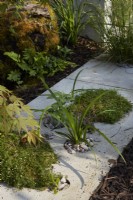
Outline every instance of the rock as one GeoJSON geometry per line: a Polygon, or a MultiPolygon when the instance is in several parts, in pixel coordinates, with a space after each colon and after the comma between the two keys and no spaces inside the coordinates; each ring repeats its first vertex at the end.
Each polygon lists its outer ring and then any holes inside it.
{"type": "Polygon", "coordinates": [[[70,142],[71,141],[67,141],[64,143],[64,147],[68,152],[68,153],[72,154],[76,153],[75,150],[70,142]]]}
{"type": "Polygon", "coordinates": [[[90,143],[86,145],[89,147],[93,147],[94,145],[94,143],[92,142],[88,142],[90,143]]]}
{"type": "Polygon", "coordinates": [[[90,142],[90,146],[93,147],[94,145],[94,143],[92,142],[90,142]]]}
{"type": "Polygon", "coordinates": [[[68,153],[72,154],[78,152],[84,153],[85,152],[91,150],[90,145],[92,147],[94,145],[93,142],[89,142],[90,146],[84,142],[83,142],[80,144],[73,144],[69,141],[67,141],[64,143],[64,147],[68,152],[68,153]]]}
{"type": "Polygon", "coordinates": [[[62,184],[65,183],[66,183],[66,179],[67,178],[63,177],[62,178],[60,181],[62,184]]]}
{"type": "Polygon", "coordinates": [[[89,149],[87,145],[83,143],[81,143],[80,147],[81,145],[82,149],[85,149],[83,150],[88,151],[88,149],[89,149]]]}
{"type": "Polygon", "coordinates": [[[54,136],[53,134],[44,134],[45,138],[45,139],[50,140],[51,140],[55,137],[54,136]]]}
{"type": "Polygon", "coordinates": [[[70,182],[67,178],[63,176],[59,183],[58,189],[61,190],[65,188],[65,189],[69,187],[70,186],[70,182]]]}
{"type": "Polygon", "coordinates": [[[69,184],[65,183],[61,184],[61,182],[58,187],[58,190],[62,190],[69,184]]]}
{"type": "Polygon", "coordinates": [[[87,141],[90,142],[90,140],[91,139],[87,138],[87,141]]]}
{"type": "Polygon", "coordinates": [[[75,144],[74,147],[78,152],[80,150],[79,145],[80,144],[75,144]]]}
{"type": "Polygon", "coordinates": [[[91,143],[92,142],[94,141],[93,138],[89,137],[91,138],[89,138],[91,143]]]}
{"type": "Polygon", "coordinates": [[[69,152],[67,153],[74,154],[75,152],[72,148],[68,146],[67,151],[69,152]]]}
{"type": "Polygon", "coordinates": [[[87,140],[89,144],[86,145],[92,147],[94,146],[93,139],[91,138],[87,138],[87,140]]]}
{"type": "Polygon", "coordinates": [[[64,127],[62,123],[61,123],[56,119],[49,114],[45,114],[44,116],[43,123],[44,126],[52,130],[55,129],[63,128],[64,127]]]}

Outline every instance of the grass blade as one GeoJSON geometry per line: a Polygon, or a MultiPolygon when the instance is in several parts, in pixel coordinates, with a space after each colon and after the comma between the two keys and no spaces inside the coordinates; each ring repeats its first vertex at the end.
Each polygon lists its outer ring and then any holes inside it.
{"type": "Polygon", "coordinates": [[[126,164],[126,161],[120,151],[112,142],[104,133],[99,130],[100,129],[95,128],[96,131],[109,143],[114,149],[121,157],[126,164]]]}

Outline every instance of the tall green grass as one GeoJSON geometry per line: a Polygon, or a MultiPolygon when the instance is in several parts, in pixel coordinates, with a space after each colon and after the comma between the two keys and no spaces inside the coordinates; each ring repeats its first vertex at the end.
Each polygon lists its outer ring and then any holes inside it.
{"type": "Polygon", "coordinates": [[[96,13],[93,13],[93,17],[91,17],[91,24],[99,34],[101,38],[101,40],[106,51],[113,60],[114,61],[120,63],[133,63],[133,1],[131,0],[107,0],[107,5],[103,11],[101,7],[95,6],[96,10],[96,13]]]}
{"type": "Polygon", "coordinates": [[[72,45],[76,44],[78,37],[80,34],[86,27],[90,22],[90,17],[89,19],[90,13],[89,9],[85,9],[87,8],[91,5],[90,4],[87,0],[80,1],[76,0],[66,0],[68,1],[62,0],[53,0],[51,4],[55,11],[55,12],[57,15],[59,23],[60,31],[62,39],[66,41],[70,44],[72,45]]]}

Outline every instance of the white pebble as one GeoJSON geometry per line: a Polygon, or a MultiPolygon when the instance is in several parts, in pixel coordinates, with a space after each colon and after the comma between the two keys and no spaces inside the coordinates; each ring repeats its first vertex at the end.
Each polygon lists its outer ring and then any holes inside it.
{"type": "Polygon", "coordinates": [[[60,190],[64,189],[64,187],[68,184],[66,183],[62,183],[64,184],[59,184],[58,190],[59,189],[60,190]]]}

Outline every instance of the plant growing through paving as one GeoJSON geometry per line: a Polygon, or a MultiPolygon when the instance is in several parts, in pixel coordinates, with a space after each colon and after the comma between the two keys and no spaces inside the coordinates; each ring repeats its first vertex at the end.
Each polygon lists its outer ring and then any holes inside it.
{"type": "MultiPolygon", "coordinates": [[[[64,102],[66,102],[67,101],[63,101],[63,104],[60,98],[49,88],[44,79],[42,81],[46,89],[50,92],[51,96],[56,102],[56,107],[59,108],[54,111],[56,112],[52,112],[50,111],[51,116],[55,118],[62,123],[67,130],[67,132],[66,133],[57,131],[57,133],[61,135],[66,137],[68,139],[74,144],[81,144],[79,143],[84,142],[89,145],[91,144],[87,141],[86,134],[88,129],[90,129],[94,131],[96,131],[112,146],[123,159],[125,161],[120,151],[119,150],[105,134],[95,127],[93,126],[88,122],[88,124],[86,125],[84,124],[84,120],[89,111],[90,111],[95,104],[101,97],[107,93],[107,91],[102,93],[92,100],[86,108],[81,114],[80,116],[75,116],[74,113],[67,108],[64,102]]],[[[70,98],[71,100],[74,94],[75,86],[75,85],[80,72],[79,72],[76,77],[74,83],[73,88],[71,92],[71,98],[70,98]]],[[[112,111],[110,110],[109,110],[110,113],[112,111]]],[[[106,111],[108,112],[108,110],[106,111]]],[[[106,112],[105,110],[104,112],[106,112]]],[[[52,106],[51,107],[52,109],[52,106]]],[[[44,115],[44,112],[43,113],[44,115]]]]}

